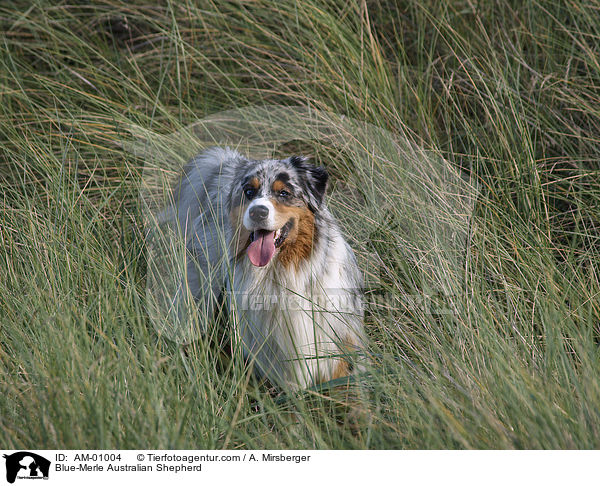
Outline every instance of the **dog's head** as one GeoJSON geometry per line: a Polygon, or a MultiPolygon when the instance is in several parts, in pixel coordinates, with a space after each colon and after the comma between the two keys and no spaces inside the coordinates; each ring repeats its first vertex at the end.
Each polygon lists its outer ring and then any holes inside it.
{"type": "Polygon", "coordinates": [[[235,228],[239,231],[241,249],[246,249],[247,256],[252,264],[258,267],[266,266],[277,256],[280,262],[287,266],[291,263],[297,264],[311,254],[315,235],[315,216],[323,206],[328,177],[326,169],[309,164],[305,158],[296,156],[283,160],[250,161],[243,163],[232,187],[230,219],[235,228]]]}

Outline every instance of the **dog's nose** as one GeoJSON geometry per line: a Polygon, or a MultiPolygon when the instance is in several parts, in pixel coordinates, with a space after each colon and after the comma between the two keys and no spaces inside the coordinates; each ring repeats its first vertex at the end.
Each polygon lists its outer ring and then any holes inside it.
{"type": "Polygon", "coordinates": [[[257,205],[250,208],[249,213],[250,217],[254,220],[257,221],[261,221],[267,218],[269,214],[269,208],[263,205],[257,205]]]}

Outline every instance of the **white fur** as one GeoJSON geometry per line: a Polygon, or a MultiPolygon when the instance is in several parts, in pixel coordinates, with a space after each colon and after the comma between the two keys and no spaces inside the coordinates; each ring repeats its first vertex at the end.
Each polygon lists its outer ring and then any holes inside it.
{"type": "Polygon", "coordinates": [[[331,379],[341,355],[349,351],[339,349],[340,342],[353,341],[359,348],[364,342],[361,302],[349,291],[345,290],[351,283],[344,280],[345,271],[343,267],[350,261],[349,248],[340,236],[335,241],[330,253],[321,264],[314,268],[310,259],[294,272],[283,272],[275,261],[263,268],[254,267],[245,257],[236,265],[230,289],[238,315],[240,335],[247,354],[253,358],[260,372],[279,384],[291,388],[300,388],[331,379]],[[268,307],[253,306],[252,296],[260,296],[258,303],[265,303],[268,307]],[[316,268],[326,268],[327,272],[323,273],[316,268]]]}

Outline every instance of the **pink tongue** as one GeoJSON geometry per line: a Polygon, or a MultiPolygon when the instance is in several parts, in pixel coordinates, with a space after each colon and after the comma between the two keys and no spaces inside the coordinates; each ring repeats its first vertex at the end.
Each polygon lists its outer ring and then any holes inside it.
{"type": "Polygon", "coordinates": [[[248,257],[253,265],[260,267],[267,265],[273,256],[275,251],[274,238],[274,231],[272,232],[261,230],[255,231],[255,239],[249,246],[247,250],[248,257]]]}

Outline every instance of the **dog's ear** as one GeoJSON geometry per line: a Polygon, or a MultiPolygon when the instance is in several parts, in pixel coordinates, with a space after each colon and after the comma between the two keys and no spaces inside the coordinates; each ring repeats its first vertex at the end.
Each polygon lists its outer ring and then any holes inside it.
{"type": "Polygon", "coordinates": [[[323,203],[328,181],[328,172],[323,166],[315,166],[307,162],[307,158],[298,156],[294,156],[290,158],[290,162],[294,168],[298,171],[303,188],[307,196],[307,202],[310,209],[314,212],[318,211],[321,207],[323,203]]]}

